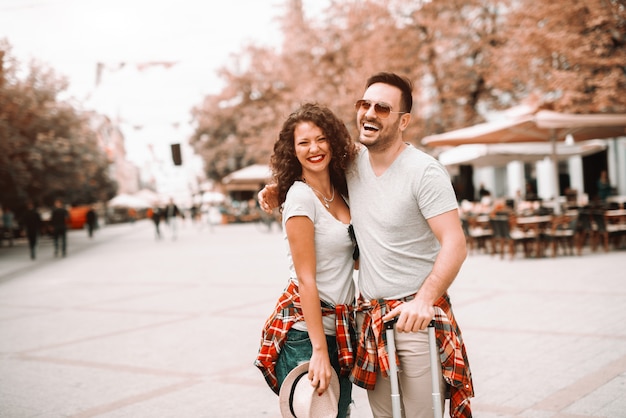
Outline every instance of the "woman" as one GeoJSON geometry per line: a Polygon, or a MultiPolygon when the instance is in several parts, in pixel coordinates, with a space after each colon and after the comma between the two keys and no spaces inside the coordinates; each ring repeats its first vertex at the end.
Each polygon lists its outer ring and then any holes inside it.
{"type": "Polygon", "coordinates": [[[288,256],[291,278],[273,313],[266,322],[258,357],[255,363],[261,370],[271,388],[277,393],[286,375],[300,363],[309,360],[308,378],[321,396],[328,387],[333,367],[340,378],[339,418],[347,416],[351,398],[351,383],[348,378],[352,364],[353,328],[352,311],[355,294],[353,275],[356,244],[351,233],[349,208],[346,201],[347,193],[345,170],[356,156],[356,147],[345,126],[328,108],[315,104],[305,104],[288,117],[281,130],[270,162],[282,212],[283,226],[288,244],[288,256]]]}

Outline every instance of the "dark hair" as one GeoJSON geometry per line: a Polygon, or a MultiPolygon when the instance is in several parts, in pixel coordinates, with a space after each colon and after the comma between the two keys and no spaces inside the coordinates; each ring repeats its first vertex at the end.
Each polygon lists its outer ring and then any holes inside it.
{"type": "Polygon", "coordinates": [[[400,111],[411,113],[413,101],[412,96],[412,82],[407,78],[394,73],[384,72],[379,73],[375,74],[368,79],[366,85],[366,89],[372,85],[378,83],[388,84],[396,87],[401,90],[401,96],[402,108],[400,111]]]}
{"type": "Polygon", "coordinates": [[[311,122],[321,129],[329,142],[332,155],[329,167],[331,182],[337,191],[344,196],[348,194],[345,171],[348,166],[354,159],[356,155],[356,147],[344,123],[327,107],[314,103],[307,103],[302,105],[287,118],[283,125],[273,149],[274,151],[270,159],[270,167],[273,173],[273,177],[278,189],[278,201],[280,206],[284,202],[288,190],[295,181],[301,179],[302,173],[302,167],[296,156],[294,141],[294,132],[297,125],[303,122],[311,122]]]}

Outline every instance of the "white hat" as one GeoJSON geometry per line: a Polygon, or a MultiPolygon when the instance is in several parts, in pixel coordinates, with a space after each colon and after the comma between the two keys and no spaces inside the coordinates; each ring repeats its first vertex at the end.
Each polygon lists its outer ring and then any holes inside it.
{"type": "Polygon", "coordinates": [[[338,411],[338,403],[340,395],[340,387],[339,380],[335,371],[333,369],[329,386],[322,396],[318,395],[315,387],[313,387],[307,377],[309,365],[309,361],[299,365],[288,374],[281,386],[279,393],[279,399],[281,414],[283,418],[336,418],[338,411]]]}

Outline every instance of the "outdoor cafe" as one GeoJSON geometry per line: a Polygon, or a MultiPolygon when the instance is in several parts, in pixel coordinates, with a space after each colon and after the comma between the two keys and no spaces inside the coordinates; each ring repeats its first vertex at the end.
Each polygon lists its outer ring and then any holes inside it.
{"type": "Polygon", "coordinates": [[[626,248],[626,198],[617,196],[603,204],[594,204],[583,206],[569,205],[560,213],[555,213],[554,208],[539,200],[531,201],[520,201],[497,199],[493,203],[464,201],[460,206],[460,214],[470,253],[482,252],[511,259],[521,256],[530,258],[555,257],[559,255],[583,255],[583,248],[588,248],[591,252],[617,250],[626,248]]]}
{"type": "Polygon", "coordinates": [[[490,167],[500,183],[513,184],[512,192],[493,194],[506,197],[497,199],[487,196],[477,202],[473,199],[461,201],[460,213],[470,252],[481,251],[511,259],[519,256],[540,258],[550,256],[582,254],[587,247],[590,251],[621,249],[626,248],[626,197],[626,162],[624,158],[626,147],[626,114],[569,114],[537,109],[523,114],[426,137],[421,141],[424,146],[438,148],[438,159],[448,168],[463,165],[490,167]],[[572,194],[564,193],[559,183],[559,162],[565,162],[569,168],[574,162],[582,172],[582,157],[599,154],[604,155],[603,166],[608,168],[612,178],[618,182],[617,192],[605,199],[579,192],[587,189],[582,173],[573,180],[578,182],[572,194]],[[525,183],[525,165],[532,164],[543,177],[542,185],[545,191],[533,198],[525,199],[520,192],[525,183]]]}

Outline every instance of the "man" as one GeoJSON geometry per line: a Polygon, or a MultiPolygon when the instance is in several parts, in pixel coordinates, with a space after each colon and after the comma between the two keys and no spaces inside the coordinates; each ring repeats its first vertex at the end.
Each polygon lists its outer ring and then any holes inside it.
{"type": "MultiPolygon", "coordinates": [[[[352,373],[352,382],[367,389],[373,417],[392,417],[390,380],[387,375],[388,363],[384,348],[384,322],[397,317],[395,331],[400,373],[399,378],[404,416],[408,418],[432,417],[432,398],[427,327],[434,317],[443,371],[440,380],[440,392],[444,392],[447,384],[450,390],[451,417],[471,417],[470,398],[474,395],[471,375],[461,335],[453,315],[447,291],[457,275],[466,256],[466,243],[458,213],[457,201],[447,171],[437,160],[403,141],[403,134],[410,122],[412,105],[412,87],[408,80],[393,73],[380,73],[368,78],[363,98],[356,102],[356,120],[362,147],[353,166],[346,171],[352,220],[360,251],[358,284],[361,295],[357,320],[360,333],[355,367],[352,373]]],[[[272,198],[261,192],[259,197],[264,210],[272,209],[272,198]]]]}
{"type": "Polygon", "coordinates": [[[69,221],[69,213],[67,209],[65,209],[60,199],[56,199],[54,203],[54,208],[52,211],[50,222],[53,229],[54,251],[54,256],[57,257],[59,253],[59,244],[60,244],[62,256],[66,257],[67,237],[67,224],[69,221]]]}
{"type": "MultiPolygon", "coordinates": [[[[464,381],[456,388],[452,387],[452,416],[471,416],[468,399],[474,394],[463,343],[446,294],[466,258],[466,242],[459,217],[456,197],[447,172],[438,161],[403,141],[403,134],[411,119],[412,89],[409,81],[393,73],[378,73],[369,79],[362,99],[356,103],[359,142],[364,145],[354,165],[347,175],[352,221],[361,253],[358,283],[363,300],[356,320],[362,326],[356,367],[353,371],[353,383],[366,388],[374,417],[391,416],[390,382],[386,375],[385,359],[376,359],[376,350],[383,340],[381,315],[384,322],[396,318],[396,343],[400,364],[399,380],[405,417],[432,417],[432,403],[427,326],[434,317],[437,322],[437,335],[440,342],[445,339],[444,329],[455,331],[447,336],[456,342],[455,347],[440,346],[440,351],[453,350],[461,356],[455,360],[464,364],[459,377],[443,363],[446,384],[453,380],[464,381]],[[366,371],[370,365],[377,369],[376,377],[366,371]]],[[[445,390],[443,375],[439,388],[445,390]]]]}

